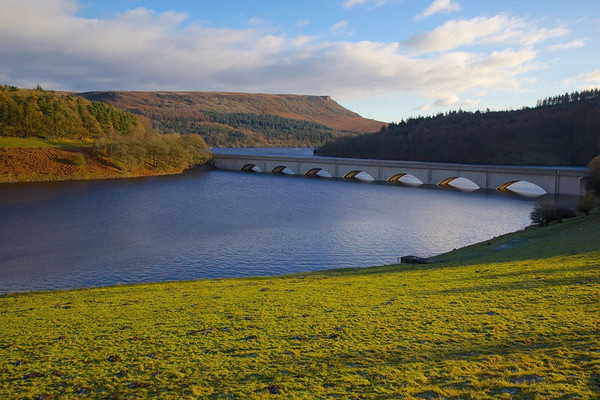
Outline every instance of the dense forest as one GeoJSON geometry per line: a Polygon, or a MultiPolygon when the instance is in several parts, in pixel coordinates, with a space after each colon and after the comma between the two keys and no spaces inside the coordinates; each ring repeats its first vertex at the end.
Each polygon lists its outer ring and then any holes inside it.
{"type": "Polygon", "coordinates": [[[271,115],[266,115],[247,113],[227,113],[208,111],[197,116],[195,120],[157,116],[152,119],[155,129],[165,132],[178,132],[182,134],[198,134],[206,138],[213,146],[230,147],[239,147],[260,145],[265,146],[312,146],[316,144],[321,144],[335,137],[333,129],[321,124],[304,120],[298,120],[271,115]]]}
{"type": "Polygon", "coordinates": [[[24,138],[37,138],[59,140],[72,140],[74,146],[88,146],[124,171],[139,167],[149,167],[161,171],[172,169],[184,169],[190,166],[206,162],[211,154],[202,138],[196,135],[161,135],[154,133],[150,122],[135,114],[98,101],[90,101],[75,95],[45,90],[40,87],[30,90],[5,85],[0,87],[0,136],[24,138]]]}
{"type": "Polygon", "coordinates": [[[465,163],[489,164],[585,165],[600,152],[600,94],[597,88],[538,100],[536,108],[525,108],[514,111],[488,112],[465,112],[460,110],[428,117],[411,118],[382,128],[379,132],[353,137],[336,138],[318,149],[317,154],[325,156],[465,163]]]}
{"type": "Polygon", "coordinates": [[[348,110],[326,96],[279,95],[236,93],[198,92],[91,92],[78,94],[90,100],[99,100],[144,116],[150,119],[155,130],[162,133],[200,134],[210,146],[229,147],[267,147],[318,146],[337,137],[347,135],[356,135],[363,132],[373,132],[379,129],[384,123],[363,118],[348,110]]]}

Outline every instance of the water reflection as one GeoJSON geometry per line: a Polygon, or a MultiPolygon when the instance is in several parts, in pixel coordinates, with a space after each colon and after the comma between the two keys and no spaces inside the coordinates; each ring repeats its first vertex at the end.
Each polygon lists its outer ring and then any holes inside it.
{"type": "Polygon", "coordinates": [[[507,188],[508,191],[525,197],[536,198],[545,195],[546,191],[540,187],[532,183],[525,181],[519,181],[514,183],[507,188]]]}

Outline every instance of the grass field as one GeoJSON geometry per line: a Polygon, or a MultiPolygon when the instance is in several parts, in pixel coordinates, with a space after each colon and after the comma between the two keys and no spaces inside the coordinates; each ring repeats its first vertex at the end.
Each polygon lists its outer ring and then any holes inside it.
{"type": "Polygon", "coordinates": [[[421,266],[389,266],[264,278],[208,280],[0,296],[0,398],[213,398],[217,399],[276,398],[374,398],[439,399],[542,398],[579,399],[600,397],[600,214],[540,228],[532,228],[437,257],[446,262],[421,266]]]}

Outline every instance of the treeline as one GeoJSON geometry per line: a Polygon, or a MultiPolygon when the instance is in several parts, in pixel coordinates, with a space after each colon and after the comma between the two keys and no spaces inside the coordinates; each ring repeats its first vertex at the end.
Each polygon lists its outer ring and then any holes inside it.
{"type": "Polygon", "coordinates": [[[77,96],[44,90],[39,86],[32,90],[21,90],[15,86],[0,86],[0,133],[5,136],[50,138],[88,139],[93,139],[116,132],[126,135],[136,130],[145,130],[136,115],[99,102],[90,102],[77,96]]]}
{"type": "Polygon", "coordinates": [[[229,113],[207,112],[212,121],[217,123],[231,126],[235,128],[246,128],[261,134],[272,141],[284,140],[286,141],[295,140],[301,143],[322,143],[333,138],[333,129],[321,124],[305,120],[300,120],[280,117],[280,116],[260,114],[244,113],[229,113]]]}
{"type": "Polygon", "coordinates": [[[540,100],[538,108],[526,108],[514,111],[490,112],[473,112],[455,111],[428,117],[411,118],[382,128],[378,133],[335,139],[318,148],[317,154],[331,156],[384,159],[485,164],[586,165],[595,155],[600,154],[600,97],[597,89],[540,100]]]}
{"type": "Polygon", "coordinates": [[[94,151],[121,169],[129,171],[141,167],[154,169],[158,171],[180,170],[208,161],[210,154],[208,147],[202,138],[197,135],[182,136],[178,134],[162,135],[154,133],[151,123],[146,119],[133,113],[118,109],[111,105],[97,101],[89,101],[81,97],[68,94],[44,90],[39,86],[32,90],[3,85],[0,89],[0,136],[9,136],[27,138],[31,137],[57,140],[70,139],[92,147],[94,151]]]}
{"type": "Polygon", "coordinates": [[[557,105],[561,105],[587,100],[591,100],[600,98],[600,90],[596,88],[595,89],[585,90],[581,92],[577,91],[570,93],[566,93],[563,95],[556,96],[537,100],[536,107],[541,107],[557,105]]]}
{"type": "Polygon", "coordinates": [[[204,137],[211,146],[227,147],[273,145],[290,146],[312,146],[316,144],[321,144],[335,137],[335,130],[322,124],[304,120],[300,120],[265,114],[245,113],[224,113],[212,111],[197,111],[193,117],[189,116],[183,117],[179,115],[175,109],[171,114],[165,111],[159,113],[155,112],[149,115],[153,122],[153,127],[162,132],[178,132],[182,134],[198,134],[204,137]]]}
{"type": "Polygon", "coordinates": [[[95,147],[98,152],[112,160],[120,169],[128,171],[141,167],[149,167],[158,171],[181,171],[194,166],[206,163],[211,157],[210,152],[204,140],[199,135],[187,135],[171,134],[165,135],[153,134],[139,135],[135,134],[126,136],[120,135],[111,135],[99,139],[95,147]]]}

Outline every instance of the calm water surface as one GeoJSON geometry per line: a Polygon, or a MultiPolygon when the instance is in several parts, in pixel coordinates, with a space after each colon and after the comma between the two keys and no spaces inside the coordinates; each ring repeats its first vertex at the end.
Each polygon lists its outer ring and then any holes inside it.
{"type": "Polygon", "coordinates": [[[221,171],[193,171],[184,175],[125,180],[0,185],[0,293],[20,291],[100,286],[116,284],[206,278],[268,275],[346,267],[361,267],[395,262],[401,254],[433,255],[525,227],[535,200],[490,193],[469,193],[383,184],[346,182],[337,180],[221,171]]]}

